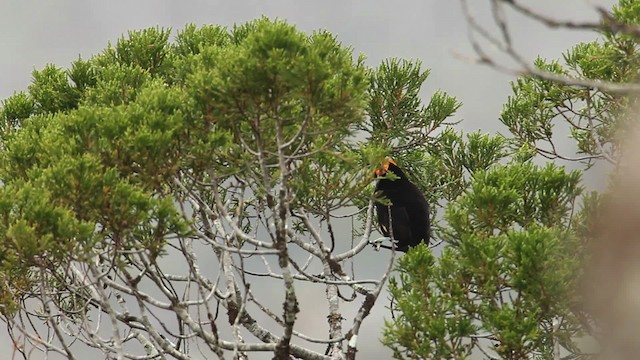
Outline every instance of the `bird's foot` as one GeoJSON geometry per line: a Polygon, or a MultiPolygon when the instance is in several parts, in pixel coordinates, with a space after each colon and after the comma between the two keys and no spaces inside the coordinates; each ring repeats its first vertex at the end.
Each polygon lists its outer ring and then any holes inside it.
{"type": "Polygon", "coordinates": [[[379,251],[381,246],[384,241],[389,241],[392,239],[389,237],[381,237],[374,240],[370,240],[369,243],[373,245],[376,251],[379,251]]]}

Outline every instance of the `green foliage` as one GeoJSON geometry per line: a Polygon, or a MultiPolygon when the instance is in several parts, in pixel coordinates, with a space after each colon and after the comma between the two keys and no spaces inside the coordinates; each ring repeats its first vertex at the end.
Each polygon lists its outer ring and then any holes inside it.
{"type": "MultiPolygon", "coordinates": [[[[43,278],[59,287],[61,301],[72,307],[74,294],[65,285],[64,263],[95,261],[95,257],[113,258],[115,267],[126,270],[138,252],[152,263],[167,253],[167,239],[193,237],[192,218],[184,217],[175,204],[194,192],[204,201],[212,202],[216,193],[224,199],[234,193],[221,183],[232,178],[244,183],[251,195],[241,202],[233,200],[229,208],[241,214],[263,210],[278,183],[290,189],[291,206],[320,216],[363,199],[361,190],[372,181],[371,166],[387,150],[373,144],[365,145],[352,140],[365,121],[369,69],[332,35],[323,31],[307,35],[287,23],[264,18],[228,29],[217,26],[188,26],[177,34],[174,44],[169,42],[170,31],[156,28],[134,31],[89,60],[77,59],[68,71],[51,65],[35,72],[28,93],[18,93],[3,101],[0,116],[3,131],[0,155],[0,245],[3,312],[9,316],[19,309],[22,300],[43,278]],[[283,166],[294,176],[281,177],[283,166]],[[176,185],[176,178],[189,189],[176,185]]],[[[239,221],[250,232],[251,222],[240,217],[239,221]]]]}
{"type": "Polygon", "coordinates": [[[179,59],[188,57],[199,53],[204,49],[211,47],[222,47],[228,45],[231,40],[231,35],[224,27],[215,25],[205,25],[201,27],[197,27],[192,24],[188,24],[176,37],[175,44],[172,45],[172,53],[179,59]]]}
{"type": "MultiPolygon", "coordinates": [[[[253,32],[247,33],[244,27],[236,28],[231,35],[243,40],[223,46],[213,45],[194,55],[190,65],[194,71],[184,79],[184,86],[203,111],[205,120],[215,131],[233,134],[236,143],[243,144],[251,151],[263,146],[271,154],[277,154],[281,151],[288,156],[316,151],[337,151],[345,139],[352,134],[355,124],[361,121],[363,113],[364,91],[367,86],[364,67],[360,59],[354,65],[350,49],[340,47],[333,35],[321,31],[309,36],[298,32],[291,26],[281,22],[272,23],[265,18],[252,23],[253,32]],[[237,32],[243,32],[243,37],[237,36],[237,32]]],[[[221,159],[241,168],[255,168],[255,157],[238,157],[238,148],[221,154],[221,159]]],[[[273,163],[274,156],[266,155],[269,163],[273,163]]],[[[258,172],[257,178],[262,180],[262,173],[258,172]]]]}
{"type": "Polygon", "coordinates": [[[122,38],[118,40],[116,46],[107,50],[104,55],[111,56],[117,63],[133,67],[137,66],[153,74],[161,71],[169,51],[168,42],[170,31],[156,28],[151,28],[140,31],[129,32],[128,38],[122,38]]]}
{"type": "Polygon", "coordinates": [[[0,126],[2,130],[0,137],[4,138],[8,134],[21,124],[23,120],[32,115],[35,111],[35,105],[33,100],[30,96],[23,92],[20,92],[7,99],[2,101],[2,106],[0,109],[0,126]]]}
{"type": "MultiPolygon", "coordinates": [[[[393,148],[394,152],[423,147],[428,140],[427,136],[434,130],[442,125],[461,105],[456,99],[442,92],[438,91],[433,94],[428,105],[424,106],[420,100],[419,93],[423,84],[428,77],[430,71],[422,71],[420,62],[412,62],[405,60],[390,59],[384,62],[370,75],[369,102],[368,110],[369,120],[363,128],[370,136],[371,140],[393,148]]],[[[437,137],[431,141],[437,141],[437,137]]]]}
{"type": "Polygon", "coordinates": [[[568,173],[551,163],[540,170],[530,162],[512,164],[507,167],[500,167],[490,171],[479,171],[475,173],[468,193],[460,197],[447,208],[447,216],[452,232],[448,241],[455,242],[471,227],[476,233],[481,230],[488,237],[496,231],[505,232],[515,224],[525,228],[531,225],[538,225],[546,227],[562,227],[568,225],[570,211],[573,207],[575,200],[582,190],[579,184],[580,172],[576,171],[568,173]]]}
{"type": "Polygon", "coordinates": [[[69,110],[77,106],[79,94],[75,90],[68,82],[67,73],[63,70],[52,65],[48,65],[41,71],[33,70],[33,81],[29,88],[29,92],[35,103],[35,111],[39,113],[51,113],[69,110]]]}

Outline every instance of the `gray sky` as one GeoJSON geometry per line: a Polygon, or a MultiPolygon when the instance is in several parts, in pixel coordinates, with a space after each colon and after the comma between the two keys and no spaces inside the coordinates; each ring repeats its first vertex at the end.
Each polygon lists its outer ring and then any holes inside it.
{"type": "MultiPolygon", "coordinates": [[[[31,71],[50,63],[65,67],[79,56],[86,58],[101,51],[109,41],[114,41],[129,30],[155,26],[182,29],[186,23],[230,25],[247,21],[263,15],[285,19],[307,32],[321,27],[337,35],[344,44],[367,56],[369,65],[376,66],[384,58],[397,57],[422,60],[424,67],[433,69],[424,91],[425,101],[435,89],[441,89],[461,100],[463,105],[456,118],[465,130],[506,131],[498,122],[499,112],[509,93],[511,77],[461,59],[457,54],[473,57],[459,1],[454,0],[358,1],[351,0],[335,1],[278,0],[246,1],[214,1],[196,0],[180,1],[158,0],[90,0],[62,1],[4,0],[0,5],[0,100],[26,88],[31,78],[31,71]]],[[[556,59],[565,50],[580,41],[595,39],[595,34],[580,32],[552,32],[532,22],[517,16],[511,16],[514,38],[521,52],[532,59],[537,55],[556,59]]],[[[526,2],[554,16],[576,19],[597,19],[593,5],[610,7],[614,0],[539,0],[526,2]]],[[[375,359],[389,353],[374,339],[379,338],[384,316],[388,316],[383,304],[378,304],[364,325],[361,339],[368,339],[367,344],[362,341],[359,355],[363,358],[375,359]]],[[[386,254],[372,253],[358,258],[362,277],[370,270],[376,275],[386,254]]],[[[304,312],[307,307],[303,302],[300,320],[326,328],[324,313],[317,319],[314,312],[304,312]]],[[[478,18],[489,25],[488,1],[471,0],[475,5],[478,18]]],[[[0,331],[0,349],[11,349],[6,334],[0,331]]],[[[321,337],[325,334],[321,332],[312,335],[321,337]]]]}

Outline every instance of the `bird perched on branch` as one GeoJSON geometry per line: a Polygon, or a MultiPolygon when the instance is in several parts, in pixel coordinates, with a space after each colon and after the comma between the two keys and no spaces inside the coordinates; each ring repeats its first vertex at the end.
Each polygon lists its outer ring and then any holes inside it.
{"type": "MultiPolygon", "coordinates": [[[[378,223],[382,234],[386,237],[391,237],[395,242],[396,250],[406,252],[409,248],[417,245],[422,241],[428,244],[430,231],[429,205],[423,194],[407,177],[394,160],[386,158],[374,172],[378,181],[375,192],[385,200],[375,202],[378,223]],[[392,173],[396,176],[391,176],[388,172],[392,173]],[[391,221],[389,221],[389,212],[391,216],[391,221]],[[392,237],[390,229],[393,233],[392,237]]],[[[378,245],[385,248],[392,247],[378,245]]]]}

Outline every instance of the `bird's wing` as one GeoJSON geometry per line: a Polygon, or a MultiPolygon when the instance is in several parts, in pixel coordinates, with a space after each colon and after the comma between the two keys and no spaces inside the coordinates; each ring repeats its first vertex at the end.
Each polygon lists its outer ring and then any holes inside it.
{"type": "Polygon", "coordinates": [[[406,207],[402,206],[391,206],[391,227],[393,231],[393,238],[397,243],[398,249],[403,250],[407,248],[412,241],[411,221],[406,207]]]}
{"type": "Polygon", "coordinates": [[[412,239],[412,243],[408,246],[415,246],[422,240],[428,244],[430,235],[430,221],[429,206],[424,197],[419,197],[411,204],[407,206],[410,219],[413,238],[412,239]]]}
{"type": "Polygon", "coordinates": [[[411,242],[412,231],[411,230],[411,221],[406,207],[397,205],[391,205],[391,225],[389,221],[389,207],[381,204],[376,204],[376,209],[379,227],[383,235],[390,238],[390,227],[393,227],[393,237],[395,241],[406,243],[411,242]]]}
{"type": "Polygon", "coordinates": [[[384,205],[380,203],[376,203],[376,210],[378,222],[379,227],[381,232],[384,236],[389,237],[389,225],[388,206],[384,205]]]}

